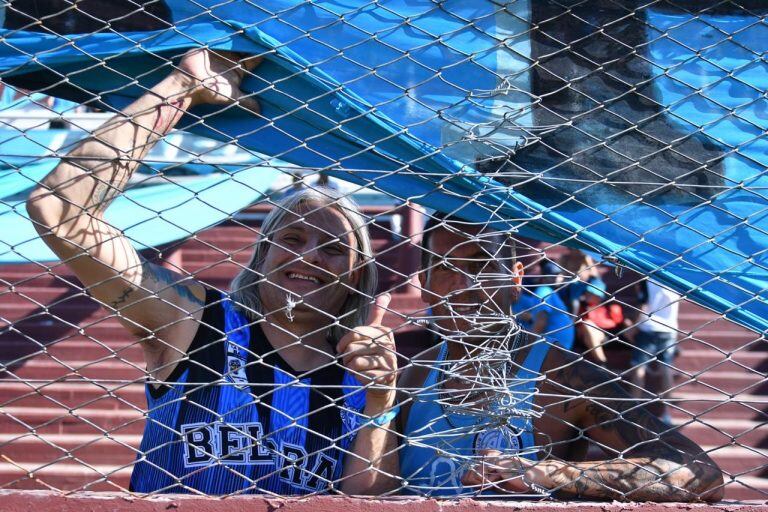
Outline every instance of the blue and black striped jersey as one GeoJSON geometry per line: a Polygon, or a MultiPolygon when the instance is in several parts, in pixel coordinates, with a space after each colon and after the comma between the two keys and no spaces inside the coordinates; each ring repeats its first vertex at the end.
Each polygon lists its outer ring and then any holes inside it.
{"type": "Polygon", "coordinates": [[[364,408],[364,395],[357,380],[336,363],[298,376],[271,346],[257,323],[250,325],[227,297],[208,290],[202,322],[185,359],[176,366],[167,382],[159,387],[147,384],[148,413],[140,451],[132,474],[131,489],[136,492],[198,492],[215,495],[235,493],[268,493],[292,495],[322,492],[341,476],[344,452],[350,447],[361,418],[358,414],[364,408]]]}

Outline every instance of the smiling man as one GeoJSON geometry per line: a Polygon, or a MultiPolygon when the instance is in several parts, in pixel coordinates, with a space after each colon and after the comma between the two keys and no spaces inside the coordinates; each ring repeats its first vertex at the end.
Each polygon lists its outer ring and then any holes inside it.
{"type": "Polygon", "coordinates": [[[308,494],[334,489],[353,494],[378,494],[393,488],[398,470],[391,425],[396,361],[392,335],[380,325],[390,297],[379,297],[370,308],[377,281],[371,246],[363,218],[354,204],[328,189],[302,190],[281,200],[264,221],[250,264],[234,279],[231,294],[218,292],[189,277],[143,261],[126,238],[103,219],[110,201],[119,194],[151,147],[175,126],[186,110],[199,104],[232,105],[258,112],[258,104],[238,89],[242,79],[258,62],[243,65],[235,55],[196,50],[186,54],[171,74],[72,150],[33,192],[26,207],[46,243],[75,273],[90,294],[113,313],[141,341],[151,381],[147,384],[148,419],[131,482],[132,490],[143,493],[163,492],[308,494]]]}
{"type": "Polygon", "coordinates": [[[431,329],[434,340],[433,347],[413,359],[400,378],[400,428],[407,440],[400,453],[401,473],[410,493],[434,496],[470,496],[485,492],[498,495],[551,494],[567,497],[653,501],[717,500],[722,496],[722,472],[700,447],[650,414],[625,392],[614,375],[550,342],[522,332],[509,311],[521,284],[523,265],[515,259],[514,241],[503,233],[495,233],[461,220],[437,216],[426,224],[422,241],[422,268],[419,275],[423,301],[429,304],[431,329]]]}

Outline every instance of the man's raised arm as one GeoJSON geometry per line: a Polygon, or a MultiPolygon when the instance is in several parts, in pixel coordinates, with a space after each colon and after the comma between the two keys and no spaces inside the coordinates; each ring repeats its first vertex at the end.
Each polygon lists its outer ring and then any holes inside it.
{"type": "MultiPolygon", "coordinates": [[[[115,310],[126,327],[146,340],[147,354],[164,351],[178,341],[188,344],[196,332],[197,323],[188,319],[199,318],[204,300],[204,290],[198,282],[143,261],[122,233],[105,222],[104,213],[111,201],[122,191],[135,170],[154,144],[170,131],[189,108],[200,103],[228,104],[236,102],[251,110],[257,110],[256,101],[244,96],[238,87],[245,71],[232,54],[216,54],[204,49],[190,51],[168,76],[119,114],[109,120],[64,157],[61,162],[33,191],[27,203],[29,215],[45,242],[74,272],[89,293],[106,306],[115,310]]],[[[157,361],[147,361],[150,369],[157,367],[165,357],[157,361]]],[[[185,351],[187,347],[172,346],[177,350],[185,351]]],[[[254,58],[251,67],[258,63],[254,58]]]]}

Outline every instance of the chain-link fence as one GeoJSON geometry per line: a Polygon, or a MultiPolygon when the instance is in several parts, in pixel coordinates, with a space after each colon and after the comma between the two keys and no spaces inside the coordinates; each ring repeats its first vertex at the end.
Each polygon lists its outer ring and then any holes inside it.
{"type": "Polygon", "coordinates": [[[7,0],[0,3],[0,356],[0,488],[197,494],[202,496],[343,494],[350,495],[661,501],[765,500],[768,493],[766,350],[766,170],[768,8],[763,2],[455,0],[200,1],[7,0]]]}

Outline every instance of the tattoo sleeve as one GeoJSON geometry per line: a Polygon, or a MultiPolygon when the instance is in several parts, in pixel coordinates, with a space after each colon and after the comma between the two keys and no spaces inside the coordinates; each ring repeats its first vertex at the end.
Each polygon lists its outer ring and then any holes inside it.
{"type": "MultiPolygon", "coordinates": [[[[631,500],[672,501],[687,501],[717,498],[723,481],[720,469],[699,446],[648,412],[642,404],[630,398],[619,383],[619,379],[606,371],[584,362],[575,362],[557,371],[553,378],[572,387],[572,391],[581,395],[576,406],[581,408],[580,429],[609,456],[602,461],[551,464],[549,475],[557,489],[570,495],[597,498],[631,500]]],[[[564,413],[574,407],[574,403],[568,401],[562,406],[564,413]]]]}

